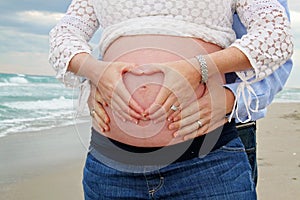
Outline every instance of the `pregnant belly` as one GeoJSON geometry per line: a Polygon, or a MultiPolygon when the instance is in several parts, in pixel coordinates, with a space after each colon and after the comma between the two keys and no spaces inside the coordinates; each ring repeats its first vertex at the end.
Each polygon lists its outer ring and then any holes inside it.
{"type": "MultiPolygon", "coordinates": [[[[207,43],[201,40],[197,40],[192,38],[188,38],[168,36],[150,35],[143,35],[139,36],[132,36],[122,37],[112,43],[103,56],[103,61],[118,61],[134,63],[141,65],[151,63],[159,63],[168,62],[190,58],[194,56],[220,50],[221,48],[213,44],[207,43]]],[[[168,128],[169,123],[166,119],[156,124],[153,120],[139,121],[138,125],[129,121],[124,122],[109,108],[105,108],[111,120],[110,127],[110,131],[103,133],[105,135],[120,142],[136,146],[150,147],[165,146],[182,142],[182,138],[174,138],[173,136],[174,130],[170,131],[168,128]]],[[[123,81],[126,87],[134,99],[145,109],[149,107],[154,101],[164,82],[164,75],[161,71],[150,75],[142,75],[138,76],[128,72],[123,75],[123,81]]],[[[201,86],[195,91],[201,93],[202,93],[204,88],[201,86]]],[[[99,129],[96,124],[93,124],[94,128],[99,129]]]]}

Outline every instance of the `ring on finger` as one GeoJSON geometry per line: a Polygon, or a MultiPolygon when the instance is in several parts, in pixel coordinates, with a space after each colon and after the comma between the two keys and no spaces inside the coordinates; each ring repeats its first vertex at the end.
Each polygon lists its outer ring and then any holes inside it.
{"type": "Polygon", "coordinates": [[[95,109],[91,109],[90,111],[90,115],[93,119],[94,118],[96,113],[95,109]]]}
{"type": "Polygon", "coordinates": [[[173,105],[169,108],[175,112],[176,111],[180,108],[178,107],[173,104],[173,105]]]}
{"type": "Polygon", "coordinates": [[[200,120],[200,119],[196,121],[197,125],[198,125],[198,129],[200,129],[203,125],[201,121],[200,120]]]}

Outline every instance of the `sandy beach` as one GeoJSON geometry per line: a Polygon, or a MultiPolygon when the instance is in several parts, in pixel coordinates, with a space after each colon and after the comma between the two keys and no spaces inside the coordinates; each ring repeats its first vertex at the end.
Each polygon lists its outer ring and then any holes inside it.
{"type": "Polygon", "coordinates": [[[0,200],[64,200],[66,199],[79,200],[83,199],[83,194],[81,186],[82,171],[89,142],[90,123],[82,124],[30,133],[19,133],[0,138],[0,200]]]}
{"type": "Polygon", "coordinates": [[[279,199],[292,200],[299,199],[300,193],[300,116],[300,103],[294,103],[284,104],[282,103],[273,103],[268,110],[267,117],[258,121],[257,141],[258,149],[258,168],[259,172],[258,193],[259,200],[275,200],[279,199]]]}
{"type": "MultiPolygon", "coordinates": [[[[8,136],[0,138],[0,200],[64,200],[66,199],[79,200],[83,199],[81,184],[82,170],[89,140],[90,124],[85,122],[85,124],[75,125],[36,132],[12,134],[8,136]]],[[[258,163],[259,171],[258,198],[264,200],[282,199],[291,200],[297,199],[300,195],[300,103],[273,103],[269,108],[266,118],[258,121],[258,136],[257,140],[258,146],[258,163]]]]}

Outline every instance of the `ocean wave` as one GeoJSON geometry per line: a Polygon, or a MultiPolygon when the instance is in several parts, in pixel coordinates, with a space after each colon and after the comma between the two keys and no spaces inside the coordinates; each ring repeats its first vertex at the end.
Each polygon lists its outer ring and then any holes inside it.
{"type": "Polygon", "coordinates": [[[0,86],[5,87],[17,87],[15,86],[24,87],[43,87],[58,88],[71,90],[73,89],[67,88],[62,84],[60,83],[33,83],[29,82],[25,83],[9,82],[0,82],[0,86]]]}
{"type": "Polygon", "coordinates": [[[16,83],[4,82],[0,82],[0,86],[3,87],[16,86],[20,85],[16,83]]]}
{"type": "Polygon", "coordinates": [[[63,96],[59,97],[61,98],[56,98],[49,100],[26,101],[22,101],[10,102],[3,103],[3,106],[14,109],[27,110],[59,110],[61,109],[66,110],[71,109],[75,109],[76,105],[76,101],[75,101],[72,99],[67,99],[63,96]]]}
{"type": "Polygon", "coordinates": [[[26,78],[22,77],[12,77],[10,78],[9,79],[9,83],[24,84],[30,83],[29,82],[26,78]]]}
{"type": "Polygon", "coordinates": [[[295,103],[300,102],[300,89],[298,88],[285,88],[275,96],[274,102],[291,103],[295,103]]]}
{"type": "Polygon", "coordinates": [[[61,123],[49,123],[49,121],[42,124],[33,124],[30,122],[26,124],[25,123],[21,124],[6,125],[5,127],[0,128],[0,137],[4,137],[10,134],[17,133],[33,132],[37,131],[48,130],[54,128],[62,127],[79,124],[89,122],[89,120],[80,120],[72,119],[74,120],[61,121],[61,123]]]}
{"type": "Polygon", "coordinates": [[[20,74],[0,74],[0,84],[1,88],[0,95],[0,137],[4,136],[11,133],[36,131],[69,125],[76,123],[81,123],[75,118],[78,89],[68,89],[63,86],[63,84],[58,81],[53,77],[49,76],[36,76],[20,74]]]}
{"type": "Polygon", "coordinates": [[[33,75],[15,74],[1,74],[0,72],[0,82],[1,84],[5,83],[18,84],[37,83],[49,83],[62,84],[53,76],[45,76],[33,75]]]}
{"type": "Polygon", "coordinates": [[[77,114],[73,110],[47,111],[44,110],[40,112],[32,112],[27,116],[23,114],[21,115],[9,116],[9,118],[4,119],[0,120],[0,137],[6,136],[11,133],[28,132],[44,130],[49,129],[56,127],[61,127],[71,125],[84,123],[89,121],[89,118],[77,118],[75,114],[77,114]]]}

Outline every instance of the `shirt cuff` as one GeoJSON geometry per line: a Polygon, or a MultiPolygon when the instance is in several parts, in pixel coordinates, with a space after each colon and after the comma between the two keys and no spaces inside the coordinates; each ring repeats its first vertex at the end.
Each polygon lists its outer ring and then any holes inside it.
{"type": "Polygon", "coordinates": [[[259,99],[256,94],[253,99],[251,94],[254,93],[255,95],[255,91],[253,91],[253,89],[250,85],[246,86],[244,86],[240,85],[244,83],[241,82],[236,82],[238,83],[227,84],[223,86],[228,89],[234,94],[235,98],[235,103],[232,111],[229,117],[229,122],[234,117],[236,121],[241,122],[245,122],[252,121],[253,119],[253,114],[258,112],[259,99]]]}

